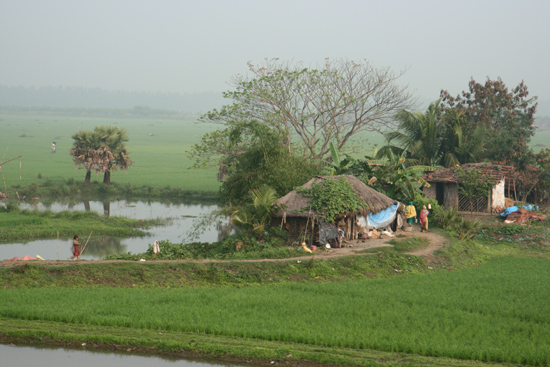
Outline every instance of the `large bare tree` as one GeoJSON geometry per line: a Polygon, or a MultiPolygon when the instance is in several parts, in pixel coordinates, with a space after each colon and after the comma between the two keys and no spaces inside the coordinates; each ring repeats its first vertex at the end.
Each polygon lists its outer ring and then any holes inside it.
{"type": "MultiPolygon", "coordinates": [[[[364,131],[375,131],[383,133],[396,128],[393,116],[398,110],[412,107],[411,96],[406,86],[400,86],[397,82],[404,72],[394,73],[388,68],[377,69],[367,61],[357,62],[341,59],[335,61],[327,59],[321,68],[307,68],[298,62],[282,62],[277,59],[266,59],[261,66],[248,63],[250,72],[248,76],[236,75],[230,83],[235,90],[225,92],[223,97],[233,100],[232,104],[224,106],[219,110],[213,110],[202,117],[201,121],[214,122],[230,125],[237,122],[257,120],[267,123],[279,130],[286,136],[286,145],[289,149],[296,148],[302,149],[304,157],[323,159],[330,151],[329,142],[334,142],[338,149],[342,149],[352,136],[364,131]]],[[[216,148],[224,145],[218,142],[211,145],[212,150],[195,149],[195,153],[207,151],[214,156],[216,148]]]]}

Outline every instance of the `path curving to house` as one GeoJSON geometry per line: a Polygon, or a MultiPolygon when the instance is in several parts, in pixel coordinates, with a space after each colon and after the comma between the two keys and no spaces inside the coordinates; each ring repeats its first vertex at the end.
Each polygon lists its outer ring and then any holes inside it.
{"type": "MultiPolygon", "coordinates": [[[[322,251],[317,251],[311,254],[317,258],[324,259],[355,255],[362,255],[360,256],[372,255],[372,253],[363,253],[362,250],[394,246],[387,242],[396,238],[401,239],[419,237],[428,239],[429,245],[420,249],[405,253],[412,255],[422,257],[429,263],[434,262],[436,258],[434,254],[435,252],[448,246],[449,242],[445,237],[437,233],[431,232],[420,232],[417,227],[413,227],[414,232],[399,231],[397,237],[386,237],[379,239],[371,239],[347,241],[344,248],[333,248],[322,251]]],[[[127,260],[83,260],[78,263],[74,261],[66,260],[46,260],[44,261],[0,261],[0,268],[18,266],[27,263],[31,263],[44,266],[66,266],[74,264],[96,264],[109,263],[136,262],[127,260]]],[[[280,262],[306,259],[309,257],[298,257],[279,259],[260,259],[238,260],[221,260],[213,259],[191,260],[161,260],[147,261],[157,263],[219,263],[242,262],[280,262]]]]}

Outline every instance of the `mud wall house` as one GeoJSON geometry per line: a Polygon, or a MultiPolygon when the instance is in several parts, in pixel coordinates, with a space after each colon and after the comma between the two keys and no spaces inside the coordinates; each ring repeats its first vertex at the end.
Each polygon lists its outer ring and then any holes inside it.
{"type": "Polygon", "coordinates": [[[454,208],[461,212],[482,212],[489,213],[494,212],[496,207],[505,208],[505,191],[510,191],[511,180],[513,167],[504,165],[481,163],[470,163],[459,166],[465,171],[471,168],[479,170],[484,174],[488,175],[494,184],[494,186],[489,195],[485,198],[474,200],[472,211],[469,199],[460,193],[459,188],[462,183],[457,171],[458,167],[453,167],[430,173],[422,177],[431,185],[422,187],[426,197],[437,200],[438,204],[448,208],[454,208]]]}
{"type": "MultiPolygon", "coordinates": [[[[297,191],[302,188],[312,188],[313,184],[328,179],[332,179],[339,180],[341,176],[314,176],[312,179],[298,189],[295,189],[276,201],[275,204],[283,205],[284,209],[277,213],[274,218],[272,224],[288,231],[291,239],[295,240],[304,236],[308,238],[310,244],[319,242],[319,223],[315,212],[310,209],[310,199],[297,191]]],[[[359,217],[367,217],[369,213],[378,213],[393,206],[396,202],[392,199],[370,187],[352,175],[344,175],[345,180],[351,184],[358,197],[362,199],[368,207],[360,211],[341,213],[338,216],[335,224],[344,230],[346,239],[357,239],[360,233],[368,231],[368,229],[358,224],[359,217]]]]}

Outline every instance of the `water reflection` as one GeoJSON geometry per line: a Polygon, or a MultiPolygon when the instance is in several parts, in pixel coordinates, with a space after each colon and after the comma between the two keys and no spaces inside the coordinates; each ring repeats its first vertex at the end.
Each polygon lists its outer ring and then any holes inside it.
{"type": "MultiPolygon", "coordinates": [[[[65,202],[47,201],[18,204],[21,209],[49,210],[56,212],[67,210],[78,211],[94,211],[101,215],[124,217],[134,219],[171,219],[167,225],[153,227],[147,230],[150,234],[143,237],[123,237],[101,236],[92,235],[81,259],[86,260],[100,259],[109,254],[131,252],[136,253],[145,252],[155,240],[169,240],[174,243],[188,243],[193,241],[186,235],[196,223],[197,218],[218,209],[217,205],[209,203],[195,203],[191,204],[154,201],[150,200],[140,201],[128,201],[124,200],[114,201],[82,200],[65,202]]],[[[49,260],[66,260],[70,258],[73,234],[65,234],[56,239],[25,241],[11,241],[0,245],[0,260],[27,255],[32,256],[38,255],[49,260]]],[[[204,232],[194,241],[207,242],[216,242],[231,233],[231,225],[227,219],[220,222],[214,222],[207,225],[204,232]]],[[[77,233],[84,243],[88,237],[89,233],[77,233]]]]}
{"type": "Polygon", "coordinates": [[[107,236],[101,236],[99,237],[95,237],[93,241],[90,237],[90,241],[86,246],[84,253],[86,255],[90,255],[94,257],[100,258],[117,253],[123,253],[127,252],[127,246],[121,244],[121,239],[119,238],[107,236]]]}
{"type": "Polygon", "coordinates": [[[37,347],[4,345],[0,345],[0,366],[33,366],[37,365],[41,366],[74,367],[75,365],[81,367],[95,367],[99,366],[106,367],[114,366],[119,367],[165,366],[198,367],[231,366],[235,365],[208,363],[187,360],[170,358],[163,358],[156,356],[139,356],[120,353],[97,351],[75,350],[60,348],[37,347]]]}

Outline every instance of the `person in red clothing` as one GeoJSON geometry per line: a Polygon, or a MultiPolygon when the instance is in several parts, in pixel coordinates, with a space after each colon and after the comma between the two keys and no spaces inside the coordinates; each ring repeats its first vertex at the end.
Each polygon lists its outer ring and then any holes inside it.
{"type": "Polygon", "coordinates": [[[73,251],[73,256],[71,257],[71,261],[76,257],[78,262],[79,260],[80,262],[80,247],[82,244],[78,242],[78,235],[75,235],[74,237],[73,244],[72,253],[73,251]]]}

